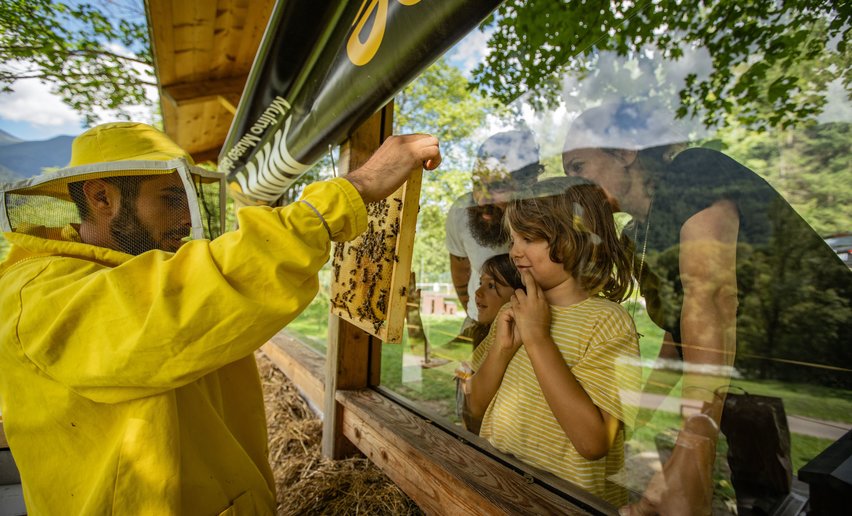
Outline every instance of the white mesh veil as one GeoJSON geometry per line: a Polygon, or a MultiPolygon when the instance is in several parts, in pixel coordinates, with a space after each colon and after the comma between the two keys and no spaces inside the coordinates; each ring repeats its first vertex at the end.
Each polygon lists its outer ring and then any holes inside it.
{"type": "Polygon", "coordinates": [[[225,176],[190,164],[183,157],[166,161],[122,161],[85,165],[61,170],[3,186],[0,198],[0,229],[51,239],[81,241],[133,254],[155,249],[174,251],[187,239],[214,239],[224,231],[225,176]]]}

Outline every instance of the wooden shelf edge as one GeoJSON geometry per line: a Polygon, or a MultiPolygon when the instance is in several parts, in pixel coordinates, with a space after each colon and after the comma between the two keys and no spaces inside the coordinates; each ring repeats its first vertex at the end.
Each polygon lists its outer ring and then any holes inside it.
{"type": "Polygon", "coordinates": [[[343,434],[427,513],[449,514],[588,514],[587,512],[482,453],[431,424],[426,420],[371,390],[366,389],[354,391],[338,391],[335,398],[343,407],[343,434]]]}
{"type": "Polygon", "coordinates": [[[260,348],[262,352],[291,380],[318,416],[322,417],[325,387],[325,357],[295,338],[282,332],[281,331],[260,348]]]}

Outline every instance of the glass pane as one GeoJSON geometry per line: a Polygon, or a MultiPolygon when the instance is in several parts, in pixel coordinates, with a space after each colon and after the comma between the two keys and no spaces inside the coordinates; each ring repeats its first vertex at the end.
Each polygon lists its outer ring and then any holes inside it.
{"type": "Polygon", "coordinates": [[[710,2],[701,11],[672,4],[615,5],[605,13],[584,4],[540,3],[506,5],[483,31],[470,34],[396,98],[395,132],[430,132],[439,136],[446,159],[439,170],[425,174],[413,264],[419,294],[411,297],[407,342],[383,349],[382,385],[413,401],[429,417],[462,427],[455,379],[475,373],[469,400],[474,413],[485,418],[480,435],[495,448],[580,486],[616,506],[640,502],[674,512],[691,510],[741,514],[803,506],[820,474],[805,467],[852,428],[852,286],[850,126],[852,115],[841,31],[849,23],[832,11],[800,11],[786,3],[784,15],[770,20],[753,11],[727,17],[722,4],[710,2]],[[515,308],[510,316],[496,315],[513,290],[498,263],[481,269],[487,258],[509,252],[510,260],[533,277],[550,310],[515,308]],[[499,338],[500,319],[537,337],[541,312],[551,313],[544,339],[499,338]],[[619,301],[617,309],[606,303],[574,320],[564,312],[588,306],[585,297],[619,301]],[[501,234],[501,219],[515,211],[511,241],[501,234]],[[496,317],[477,354],[472,349],[486,331],[473,323],[496,317]],[[486,385],[490,356],[497,383],[486,385]],[[619,246],[610,245],[609,226],[617,232],[619,246]],[[619,321],[614,330],[602,313],[619,321]],[[633,293],[620,296],[625,282],[633,293]]]}

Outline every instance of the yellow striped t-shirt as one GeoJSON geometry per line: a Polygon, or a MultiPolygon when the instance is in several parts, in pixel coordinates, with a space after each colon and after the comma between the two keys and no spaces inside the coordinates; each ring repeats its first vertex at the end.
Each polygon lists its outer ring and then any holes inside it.
{"type": "MultiPolygon", "coordinates": [[[[512,454],[525,462],[555,474],[616,505],[627,503],[627,491],[605,479],[621,470],[624,462],[624,429],[620,429],[607,455],[592,462],[578,453],[564,432],[547,404],[525,348],[521,346],[509,364],[502,381],[484,416],[480,434],[500,451],[512,454]]],[[[624,398],[639,391],[640,373],[638,365],[639,351],[635,326],[628,313],[621,305],[599,297],[592,297],[579,303],[567,307],[551,306],[552,319],[551,334],[563,357],[574,375],[596,406],[629,426],[633,425],[637,410],[636,400],[624,398]]],[[[474,351],[471,363],[474,371],[480,367],[495,339],[496,323],[486,338],[474,351]]]]}

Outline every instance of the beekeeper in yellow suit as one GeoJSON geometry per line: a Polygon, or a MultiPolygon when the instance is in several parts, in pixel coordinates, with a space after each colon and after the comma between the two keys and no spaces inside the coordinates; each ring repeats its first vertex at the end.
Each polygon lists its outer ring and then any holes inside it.
{"type": "Polygon", "coordinates": [[[223,198],[221,176],[194,167],[188,155],[162,133],[145,124],[119,123],[95,127],[74,140],[70,169],[13,185],[0,197],[0,223],[12,248],[0,268],[0,401],[7,438],[21,474],[25,501],[29,514],[271,514],[275,507],[274,483],[267,456],[267,435],[261,388],[253,352],[303,310],[318,290],[317,272],[329,256],[330,242],[351,239],[366,229],[366,203],[382,199],[397,189],[416,166],[436,167],[441,159],[436,138],[422,134],[390,137],[363,167],[344,177],[307,186],[300,201],[284,208],[248,207],[237,212],[239,229],[209,241],[204,234],[224,222],[205,204],[223,198]]]}

